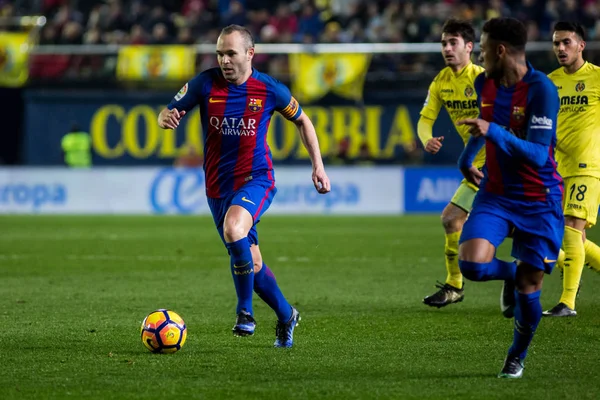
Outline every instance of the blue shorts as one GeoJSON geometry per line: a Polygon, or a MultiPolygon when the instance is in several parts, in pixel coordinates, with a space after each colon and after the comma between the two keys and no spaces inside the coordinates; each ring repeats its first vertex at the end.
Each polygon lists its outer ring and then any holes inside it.
{"type": "Polygon", "coordinates": [[[488,240],[496,249],[511,232],[513,232],[513,239],[512,256],[521,261],[540,269],[549,274],[552,270],[558,257],[564,233],[564,220],[561,200],[529,202],[511,200],[495,195],[485,194],[480,191],[475,198],[472,210],[463,228],[459,244],[471,239],[482,238],[488,240]]]}
{"type": "Polygon", "coordinates": [[[208,204],[218,231],[223,243],[226,243],[223,232],[224,218],[230,206],[235,205],[241,206],[249,212],[253,217],[254,223],[248,234],[248,238],[251,244],[258,244],[258,235],[256,229],[256,225],[269,207],[277,191],[274,181],[263,178],[257,178],[247,183],[238,190],[223,198],[208,198],[208,204]]]}

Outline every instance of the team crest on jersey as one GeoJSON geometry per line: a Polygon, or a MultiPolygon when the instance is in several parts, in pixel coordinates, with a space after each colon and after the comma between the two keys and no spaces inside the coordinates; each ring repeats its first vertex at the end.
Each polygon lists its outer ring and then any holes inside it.
{"type": "Polygon", "coordinates": [[[186,83],[175,96],[175,100],[179,101],[179,100],[185,96],[188,90],[188,83],[186,83]]]}
{"type": "Polygon", "coordinates": [[[472,87],[467,86],[465,89],[464,93],[466,97],[471,97],[473,95],[474,91],[472,87]]]}
{"type": "Polygon", "coordinates": [[[250,98],[248,105],[249,110],[253,112],[257,112],[261,110],[262,108],[262,99],[260,99],[250,98]]]}
{"type": "Polygon", "coordinates": [[[512,115],[515,120],[519,120],[523,118],[525,115],[525,107],[521,107],[515,106],[514,105],[512,115]]]}
{"type": "Polygon", "coordinates": [[[576,84],[575,89],[578,93],[579,92],[583,91],[585,88],[585,83],[582,81],[580,81],[576,84]]]}

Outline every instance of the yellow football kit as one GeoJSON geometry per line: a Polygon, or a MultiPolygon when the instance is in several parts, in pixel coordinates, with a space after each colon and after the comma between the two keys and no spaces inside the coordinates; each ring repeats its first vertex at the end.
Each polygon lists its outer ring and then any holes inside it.
{"type": "MultiPolygon", "coordinates": [[[[569,74],[562,67],[552,72],[549,77],[557,87],[560,99],[560,107],[557,123],[557,142],[555,155],[559,172],[564,179],[565,187],[563,206],[565,215],[585,220],[587,229],[596,224],[600,195],[600,68],[586,61],[575,73],[569,74]]],[[[570,309],[568,315],[575,315],[575,301],[584,264],[589,263],[593,269],[599,268],[600,248],[589,240],[583,241],[582,232],[566,225],[563,243],[564,255],[561,254],[564,274],[562,295],[558,306],[544,314],[549,315],[561,315],[558,309],[562,303],[570,309]]]]}
{"type": "MultiPolygon", "coordinates": [[[[456,126],[457,121],[468,118],[479,118],[479,109],[477,105],[477,96],[473,84],[476,77],[484,71],[482,67],[470,63],[459,71],[455,72],[449,67],[444,68],[434,79],[429,88],[428,94],[421,112],[421,117],[418,127],[418,134],[424,146],[432,136],[433,123],[437,118],[442,107],[446,109],[457,131],[466,145],[470,137],[468,126],[456,126]]],[[[463,286],[463,281],[458,262],[458,244],[461,232],[446,233],[445,242],[445,258],[447,273],[446,284],[460,290],[463,286]]],[[[463,180],[451,199],[451,203],[468,213],[471,209],[475,195],[478,189],[475,185],[463,180]]],[[[474,165],[479,168],[483,167],[485,160],[484,148],[474,158],[474,165]]]]}
{"type": "MultiPolygon", "coordinates": [[[[450,67],[444,68],[434,79],[429,88],[428,95],[420,114],[427,119],[435,121],[443,105],[445,107],[457,131],[461,137],[465,145],[471,136],[469,132],[469,126],[456,126],[457,121],[467,118],[478,118],[479,112],[477,105],[477,96],[475,92],[473,83],[476,77],[484,71],[483,67],[470,63],[461,70],[455,73],[450,67]]],[[[464,180],[450,201],[465,211],[470,212],[477,187],[464,180]]],[[[483,147],[474,160],[474,165],[481,169],[485,163],[485,152],[483,147]]],[[[419,136],[424,145],[433,136],[428,132],[419,131],[419,136]]]]}
{"type": "Polygon", "coordinates": [[[556,158],[559,172],[565,181],[564,214],[586,220],[589,228],[596,223],[600,194],[600,68],[586,61],[583,66],[576,72],[572,74],[567,74],[562,67],[548,75],[558,89],[561,104],[557,123],[557,135],[556,158]]]}

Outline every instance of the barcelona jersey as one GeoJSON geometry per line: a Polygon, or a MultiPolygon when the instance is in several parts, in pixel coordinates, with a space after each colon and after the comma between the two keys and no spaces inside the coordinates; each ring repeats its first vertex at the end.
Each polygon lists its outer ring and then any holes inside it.
{"type": "Polygon", "coordinates": [[[302,114],[302,109],[284,84],[273,78],[254,69],[249,79],[241,85],[230,84],[223,76],[219,68],[212,68],[201,73],[185,84],[168,106],[168,109],[173,109],[189,111],[199,104],[201,122],[204,139],[204,166],[207,198],[223,198],[238,190],[246,183],[254,179],[269,180],[274,186],[274,179],[272,157],[267,141],[267,133],[273,112],[278,111],[288,120],[295,120],[302,114]]]}
{"type": "Polygon", "coordinates": [[[559,99],[555,85],[543,74],[528,64],[528,71],[522,80],[510,87],[501,86],[495,80],[486,78],[484,74],[479,75],[474,83],[481,112],[481,118],[491,123],[488,134],[489,138],[485,140],[486,158],[484,177],[480,186],[480,192],[495,194],[514,200],[523,201],[542,201],[561,200],[563,188],[562,179],[558,173],[554,154],[556,143],[556,133],[559,99]],[[524,151],[535,144],[547,146],[547,158],[544,152],[543,165],[536,165],[524,155],[524,151]],[[515,145],[507,145],[511,140],[490,140],[492,134],[510,139],[511,135],[521,140],[515,145]]]}

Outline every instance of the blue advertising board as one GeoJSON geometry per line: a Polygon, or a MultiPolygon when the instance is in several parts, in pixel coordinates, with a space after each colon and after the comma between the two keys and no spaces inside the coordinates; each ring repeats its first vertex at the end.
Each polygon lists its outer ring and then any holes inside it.
{"type": "Polygon", "coordinates": [[[441,212],[451,199],[463,178],[462,174],[457,167],[438,168],[434,167],[416,168],[410,168],[404,169],[405,212],[410,213],[414,213],[441,212]]]}

